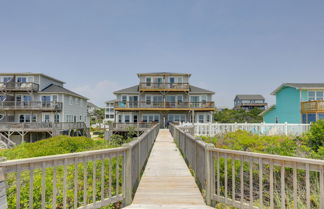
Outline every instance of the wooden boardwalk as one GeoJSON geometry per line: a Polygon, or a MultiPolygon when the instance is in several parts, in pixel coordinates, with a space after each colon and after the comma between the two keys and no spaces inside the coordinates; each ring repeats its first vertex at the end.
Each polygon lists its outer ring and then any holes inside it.
{"type": "Polygon", "coordinates": [[[154,145],[150,156],[133,201],[132,205],[125,208],[130,209],[211,209],[211,207],[205,205],[203,198],[184,160],[176,146],[168,129],[161,129],[154,145]]]}

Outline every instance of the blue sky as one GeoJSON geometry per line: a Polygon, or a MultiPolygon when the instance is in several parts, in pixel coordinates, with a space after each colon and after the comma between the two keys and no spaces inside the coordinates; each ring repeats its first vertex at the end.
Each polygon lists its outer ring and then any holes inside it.
{"type": "Polygon", "coordinates": [[[98,105],[102,106],[104,101],[113,98],[112,91],[139,83],[135,73],[162,71],[192,73],[191,83],[215,91],[215,99],[217,106],[232,106],[235,94],[254,93],[263,94],[271,104],[275,100],[269,93],[284,82],[324,82],[324,0],[298,0],[223,0],[85,0],[0,0],[0,72],[42,72],[66,81],[66,87],[85,95],[98,105]]]}

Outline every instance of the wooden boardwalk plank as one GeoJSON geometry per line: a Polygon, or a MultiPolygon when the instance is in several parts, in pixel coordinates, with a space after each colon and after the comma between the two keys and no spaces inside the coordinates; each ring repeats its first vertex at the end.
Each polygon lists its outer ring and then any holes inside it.
{"type": "Polygon", "coordinates": [[[211,207],[206,206],[202,196],[185,162],[176,146],[168,129],[162,129],[159,133],[153,148],[133,201],[132,205],[125,208],[130,209],[141,209],[146,208],[155,209],[186,209],[184,208],[193,209],[210,209],[211,207]]]}

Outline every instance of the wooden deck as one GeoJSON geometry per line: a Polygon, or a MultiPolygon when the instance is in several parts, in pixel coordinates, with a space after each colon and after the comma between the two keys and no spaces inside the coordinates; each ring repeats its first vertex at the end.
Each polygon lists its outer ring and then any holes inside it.
{"type": "Polygon", "coordinates": [[[202,196],[184,160],[176,146],[168,129],[162,129],[159,133],[153,148],[138,188],[132,204],[125,209],[202,209],[210,209],[211,207],[206,206],[202,196]]]}

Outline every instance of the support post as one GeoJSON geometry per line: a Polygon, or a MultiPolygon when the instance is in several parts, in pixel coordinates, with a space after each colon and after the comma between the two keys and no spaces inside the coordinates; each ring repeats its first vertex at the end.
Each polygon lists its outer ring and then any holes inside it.
{"type": "Polygon", "coordinates": [[[211,205],[212,198],[213,192],[213,186],[215,185],[213,182],[214,177],[213,175],[214,171],[212,154],[211,149],[215,147],[211,144],[206,144],[205,147],[205,173],[206,185],[205,192],[206,190],[205,199],[207,205],[211,205]]]}
{"type": "Polygon", "coordinates": [[[131,146],[127,144],[126,145],[122,146],[127,148],[126,153],[126,157],[124,160],[125,166],[125,170],[123,171],[125,176],[125,197],[124,206],[130,205],[132,202],[133,185],[132,184],[132,167],[131,162],[132,164],[132,158],[131,160],[132,153],[131,146]]]}
{"type": "Polygon", "coordinates": [[[288,133],[288,124],[289,123],[285,122],[285,134],[287,137],[288,133]]]}
{"type": "MultiPolygon", "coordinates": [[[[3,209],[7,209],[8,207],[6,191],[6,186],[4,169],[1,166],[0,168],[0,208],[3,209]]],[[[0,162],[4,161],[7,159],[3,158],[0,158],[0,162]]]]}

